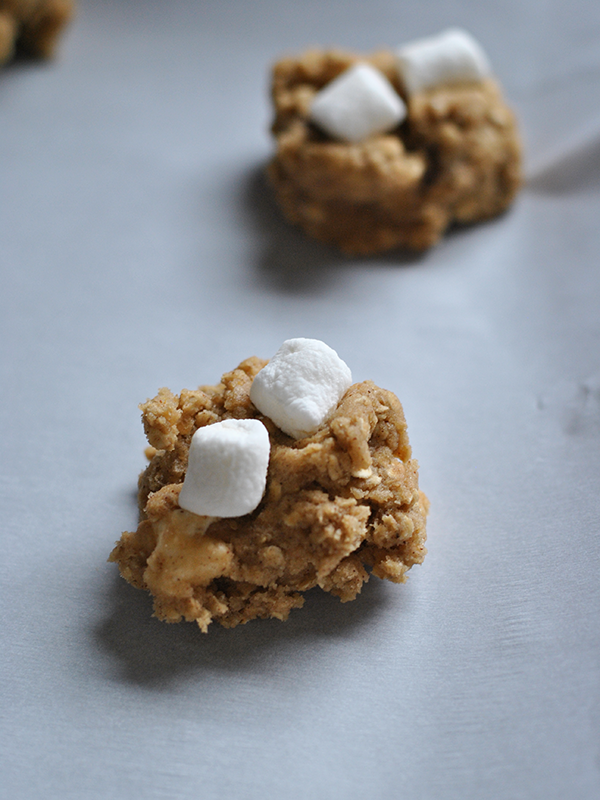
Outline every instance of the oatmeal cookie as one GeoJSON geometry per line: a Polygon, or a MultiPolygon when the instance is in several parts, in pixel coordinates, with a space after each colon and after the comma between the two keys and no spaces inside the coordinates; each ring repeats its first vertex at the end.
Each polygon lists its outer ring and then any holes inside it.
{"type": "Polygon", "coordinates": [[[17,50],[34,57],[47,58],[54,54],[59,34],[73,15],[75,5],[74,0],[0,0],[0,64],[8,61],[17,50]]]}
{"type": "Polygon", "coordinates": [[[139,479],[140,522],[135,532],[125,532],[108,559],[118,564],[122,576],[135,586],[152,592],[156,617],[171,622],[195,620],[204,633],[212,619],[229,628],[257,617],[286,619],[291,609],[303,606],[303,593],[316,585],[346,601],[353,600],[370,574],[396,582],[403,582],[411,566],[422,562],[425,554],[425,529],[428,501],[418,487],[418,466],[411,454],[402,407],[396,396],[368,381],[352,385],[328,420],[312,435],[295,441],[257,411],[249,398],[253,378],[267,362],[253,356],[222,377],[220,385],[182,391],[178,397],[165,388],[142,406],[143,422],[150,446],[147,452],[150,462],[139,479]],[[271,450],[265,494],[257,508],[246,516],[218,519],[201,516],[179,508],[178,498],[186,472],[191,439],[196,429],[225,419],[260,419],[268,430],[271,450]]]}
{"type": "Polygon", "coordinates": [[[504,102],[499,86],[493,79],[435,88],[409,95],[399,79],[393,52],[380,52],[365,58],[344,51],[310,51],[300,57],[281,60],[273,68],[272,89],[275,117],[272,128],[277,147],[267,171],[278,202],[288,220],[318,240],[335,245],[350,254],[372,254],[399,247],[421,251],[435,244],[452,223],[469,223],[497,216],[510,205],[521,183],[521,148],[514,115],[504,102]],[[359,60],[369,62],[386,76],[407,105],[407,117],[394,131],[374,136],[356,144],[332,140],[309,121],[310,106],[315,93],[359,60]]]}

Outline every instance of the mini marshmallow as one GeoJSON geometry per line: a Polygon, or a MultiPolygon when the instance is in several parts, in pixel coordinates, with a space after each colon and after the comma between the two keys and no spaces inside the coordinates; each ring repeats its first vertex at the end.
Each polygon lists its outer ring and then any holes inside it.
{"type": "Polygon", "coordinates": [[[406,117],[406,106],[388,79],[378,70],[366,63],[359,63],[349,68],[328,84],[315,95],[310,110],[310,119],[331,136],[344,141],[356,143],[365,139],[372,135],[388,131],[396,127],[406,117]]]}
{"type": "Polygon", "coordinates": [[[180,507],[195,514],[218,517],[235,517],[244,515],[254,510],[260,502],[265,489],[270,450],[270,442],[267,430],[263,423],[254,419],[228,419],[198,429],[192,438],[187,471],[179,499],[180,507]]]}
{"type": "Polygon", "coordinates": [[[256,408],[272,420],[284,432],[298,440],[315,432],[333,411],[352,382],[351,371],[334,350],[319,340],[302,338],[286,340],[267,365],[255,376],[250,393],[250,398],[256,408]]]}
{"type": "Polygon", "coordinates": [[[436,36],[421,39],[408,43],[397,50],[397,69],[408,92],[413,93],[438,86],[449,85],[464,82],[479,82],[491,74],[491,68],[486,55],[481,47],[471,35],[462,29],[451,28],[436,36]]]}

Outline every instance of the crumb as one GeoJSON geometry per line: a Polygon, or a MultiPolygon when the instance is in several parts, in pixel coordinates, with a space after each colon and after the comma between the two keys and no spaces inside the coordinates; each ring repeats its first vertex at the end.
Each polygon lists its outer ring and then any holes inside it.
{"type": "Polygon", "coordinates": [[[351,254],[370,254],[400,247],[421,251],[434,245],[451,225],[470,223],[497,216],[510,205],[521,183],[521,148],[514,115],[504,102],[498,83],[492,80],[433,89],[408,97],[396,73],[394,53],[382,51],[360,61],[368,61],[385,74],[407,105],[407,119],[394,131],[351,144],[330,139],[309,121],[310,104],[316,92],[360,59],[357,55],[342,51],[312,51],[298,58],[280,60],[273,68],[272,89],[275,117],[272,128],[277,148],[267,172],[278,202],[289,221],[302,227],[307,234],[351,254]]]}
{"type": "Polygon", "coordinates": [[[73,16],[75,5],[74,0],[0,0],[0,64],[10,60],[16,52],[39,58],[48,58],[54,55],[60,32],[73,16]]]}
{"type": "Polygon", "coordinates": [[[195,620],[204,633],[212,619],[229,628],[257,617],[286,619],[292,609],[304,605],[303,593],[316,585],[345,601],[354,600],[371,572],[378,577],[402,583],[410,567],[424,561],[428,500],[418,488],[418,463],[412,459],[402,407],[396,396],[368,381],[352,385],[329,420],[311,436],[294,441],[256,411],[248,396],[253,378],[266,362],[253,356],[222,378],[221,384],[175,395],[165,388],[142,406],[144,427],[154,455],[139,479],[140,524],[135,532],[125,532],[108,559],[117,563],[123,577],[135,586],[152,592],[156,617],[171,622],[195,620]],[[197,428],[228,418],[258,418],[266,425],[272,446],[265,495],[255,511],[242,517],[213,519],[182,510],[178,504],[191,438],[197,428]]]}

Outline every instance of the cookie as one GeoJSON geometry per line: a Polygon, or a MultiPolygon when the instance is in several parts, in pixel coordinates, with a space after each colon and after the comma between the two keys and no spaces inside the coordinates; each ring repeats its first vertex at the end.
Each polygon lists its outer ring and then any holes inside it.
{"type": "Polygon", "coordinates": [[[268,167],[268,176],[278,203],[286,218],[317,240],[334,245],[349,254],[369,255],[400,247],[421,252],[435,244],[452,225],[473,223],[500,215],[511,204],[521,184],[521,147],[515,117],[504,101],[499,84],[491,77],[409,92],[399,74],[397,55],[389,50],[364,57],[348,52],[311,50],[297,58],[287,58],[275,64],[272,77],[272,93],[275,115],[272,127],[276,152],[268,167]],[[341,141],[324,132],[311,118],[311,108],[317,93],[360,61],[375,67],[392,85],[406,106],[406,116],[395,129],[355,142],[341,141]]]}
{"type": "Polygon", "coordinates": [[[285,620],[292,609],[303,606],[305,591],[317,586],[346,602],[355,599],[370,574],[399,583],[404,581],[409,568],[424,561],[428,502],[418,485],[418,466],[411,453],[402,406],[394,394],[368,381],[351,385],[327,419],[310,435],[295,440],[257,410],[250,398],[253,379],[268,362],[253,356],[222,377],[221,383],[175,394],[165,388],[141,406],[150,462],[139,478],[140,522],[135,532],[125,532],[110,555],[126,581],[153,594],[155,616],[168,622],[195,621],[204,633],[213,619],[228,628],[258,617],[285,620]],[[270,452],[265,492],[256,509],[244,516],[213,518],[180,508],[179,497],[186,475],[190,445],[196,430],[231,419],[261,421],[269,434],[270,452]]]}
{"type": "Polygon", "coordinates": [[[11,59],[16,52],[21,52],[26,55],[39,58],[48,58],[54,55],[60,34],[73,15],[75,7],[74,0],[0,0],[0,65],[11,59]]]}

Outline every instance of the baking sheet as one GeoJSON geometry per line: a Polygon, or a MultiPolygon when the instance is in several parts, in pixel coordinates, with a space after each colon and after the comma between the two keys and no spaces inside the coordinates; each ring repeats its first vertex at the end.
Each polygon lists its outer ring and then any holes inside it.
{"type": "Polygon", "coordinates": [[[15,63],[0,74],[1,423],[0,495],[2,502],[0,796],[8,798],[363,798],[592,798],[600,796],[599,546],[600,428],[600,6],[590,0],[477,3],[295,2],[84,0],[53,64],[15,63]],[[136,406],[164,385],[175,391],[214,381],[250,354],[268,357],[291,335],[324,339],[350,364],[356,381],[368,378],[398,394],[404,406],[423,488],[431,499],[428,557],[402,587],[372,579],[356,602],[345,605],[315,590],[285,624],[272,619],[203,635],[192,625],[168,626],[151,618],[151,600],[122,581],[105,559],[121,532],[136,525],[135,491],[145,443],[136,406]],[[528,184],[509,213],[490,223],[454,232],[427,255],[348,258],[307,239],[280,220],[262,176],[269,153],[268,65],[282,54],[329,43],[365,52],[457,25],[467,27],[484,45],[521,123],[527,151],[528,184]]]}

